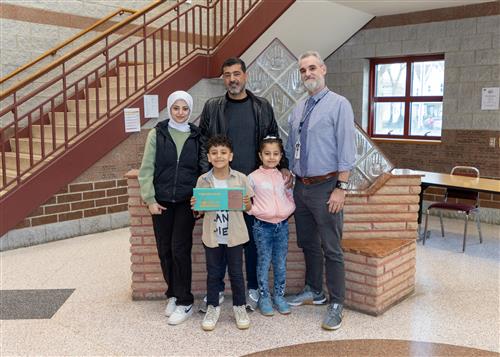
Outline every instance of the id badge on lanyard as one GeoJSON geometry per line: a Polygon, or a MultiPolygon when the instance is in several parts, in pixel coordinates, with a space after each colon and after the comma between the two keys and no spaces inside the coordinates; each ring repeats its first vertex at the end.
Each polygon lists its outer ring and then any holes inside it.
{"type": "Polygon", "coordinates": [[[300,157],[301,145],[300,140],[302,128],[306,120],[308,119],[312,112],[314,108],[325,95],[330,91],[326,91],[309,109],[306,113],[305,109],[307,109],[304,107],[303,119],[300,122],[299,126],[297,139],[295,144],[295,148],[294,159],[299,161],[300,157]]]}

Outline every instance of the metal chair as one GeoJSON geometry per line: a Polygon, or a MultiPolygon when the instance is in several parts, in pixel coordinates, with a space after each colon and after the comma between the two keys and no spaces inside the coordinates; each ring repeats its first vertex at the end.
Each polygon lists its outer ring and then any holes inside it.
{"type": "MultiPolygon", "coordinates": [[[[471,213],[474,214],[479,234],[480,243],[482,243],[482,236],[480,224],[479,197],[479,192],[465,189],[449,188],[446,191],[444,201],[432,204],[426,209],[425,228],[423,238],[423,245],[425,245],[427,235],[428,223],[428,217],[430,209],[439,209],[439,216],[440,220],[442,237],[444,237],[444,229],[442,215],[442,210],[448,210],[457,211],[464,214],[465,221],[462,252],[465,252],[466,241],[468,220],[471,213]],[[463,203],[458,203],[458,199],[471,201],[471,204],[463,203]]],[[[477,168],[469,166],[455,166],[451,171],[450,175],[465,176],[470,176],[479,178],[480,174],[477,168]]]]}

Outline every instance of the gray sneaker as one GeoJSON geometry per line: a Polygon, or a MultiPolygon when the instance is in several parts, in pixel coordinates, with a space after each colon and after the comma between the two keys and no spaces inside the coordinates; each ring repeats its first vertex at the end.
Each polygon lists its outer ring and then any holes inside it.
{"type": "Polygon", "coordinates": [[[322,328],[326,330],[335,330],[341,327],[343,315],[343,304],[333,303],[328,306],[326,315],[324,319],[322,324],[322,328]]]}
{"type": "Polygon", "coordinates": [[[299,306],[304,304],[313,305],[321,305],[325,303],[327,299],[322,291],[316,292],[311,289],[307,284],[302,291],[296,295],[292,295],[287,298],[289,305],[295,306],[299,306]]]}
{"type": "Polygon", "coordinates": [[[259,291],[256,289],[248,289],[246,299],[246,308],[252,311],[254,311],[256,310],[259,298],[259,291]]]}
{"type": "MultiPolygon", "coordinates": [[[[199,307],[199,312],[204,313],[208,312],[207,311],[207,296],[205,295],[199,307]]],[[[219,294],[219,305],[221,305],[224,301],[224,291],[220,291],[219,294]]]]}

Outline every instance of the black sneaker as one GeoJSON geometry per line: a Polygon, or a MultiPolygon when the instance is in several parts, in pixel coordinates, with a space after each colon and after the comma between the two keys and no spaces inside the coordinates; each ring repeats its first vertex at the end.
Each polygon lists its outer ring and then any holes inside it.
{"type": "Polygon", "coordinates": [[[323,291],[316,292],[311,289],[307,284],[302,291],[295,295],[292,295],[287,298],[289,305],[295,306],[299,306],[304,304],[315,305],[321,305],[325,303],[327,299],[323,292],[323,291]]]}
{"type": "Polygon", "coordinates": [[[333,303],[328,306],[326,315],[324,319],[322,324],[322,328],[326,330],[335,330],[341,327],[343,315],[343,304],[333,303]]]}

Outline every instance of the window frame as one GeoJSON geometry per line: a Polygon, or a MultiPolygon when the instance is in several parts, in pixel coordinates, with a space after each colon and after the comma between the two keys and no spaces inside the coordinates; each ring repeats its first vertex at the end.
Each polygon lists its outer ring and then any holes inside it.
{"type": "Polygon", "coordinates": [[[410,135],[410,124],[411,120],[410,115],[411,104],[422,102],[438,102],[443,103],[443,96],[411,96],[411,82],[412,64],[416,62],[425,62],[441,60],[445,60],[444,54],[435,54],[433,55],[416,55],[399,57],[381,58],[374,58],[370,59],[369,85],[369,108],[368,135],[372,138],[415,140],[440,140],[442,135],[442,130],[440,136],[422,135],[410,135]],[[375,69],[377,65],[384,64],[391,64],[394,63],[406,63],[406,75],[405,96],[393,96],[375,97],[376,72],[375,69]],[[405,102],[403,135],[395,134],[374,134],[375,122],[375,103],[390,103],[393,102],[405,102]]]}

